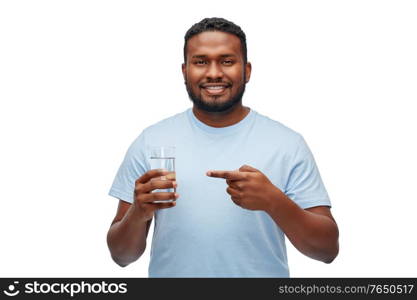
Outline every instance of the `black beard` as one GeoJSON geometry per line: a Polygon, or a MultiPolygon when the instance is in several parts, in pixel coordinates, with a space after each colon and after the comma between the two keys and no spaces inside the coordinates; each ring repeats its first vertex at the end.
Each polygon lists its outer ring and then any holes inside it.
{"type": "Polygon", "coordinates": [[[239,103],[241,103],[243,95],[245,91],[245,89],[246,83],[243,83],[243,84],[239,89],[238,93],[233,97],[226,101],[222,103],[210,103],[204,102],[201,98],[194,94],[189,86],[188,82],[186,81],[185,83],[187,92],[189,96],[190,99],[197,108],[204,111],[209,112],[223,112],[228,110],[233,107],[239,103]]]}

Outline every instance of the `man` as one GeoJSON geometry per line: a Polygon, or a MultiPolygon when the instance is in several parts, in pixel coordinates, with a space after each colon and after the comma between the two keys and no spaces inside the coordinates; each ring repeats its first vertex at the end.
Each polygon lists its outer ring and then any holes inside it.
{"type": "Polygon", "coordinates": [[[131,145],[117,174],[109,194],[119,199],[119,205],[116,216],[108,232],[108,244],[113,260],[121,266],[126,266],[139,258],[145,250],[147,234],[153,217],[155,221],[149,269],[149,277],[289,277],[284,233],[300,252],[314,259],[329,263],[338,255],[338,229],[330,211],[330,201],[309,148],[300,134],[242,105],[242,97],[251,74],[251,65],[247,60],[246,38],[239,26],[220,18],[208,18],[192,26],[185,35],[183,74],[187,91],[194,107],[145,129],[131,145]],[[147,146],[169,145],[176,147],[176,178],[169,178],[167,170],[150,170],[147,146]],[[176,193],[157,192],[153,190],[176,187],[176,193]],[[175,200],[170,203],[159,200],[175,200]]]}

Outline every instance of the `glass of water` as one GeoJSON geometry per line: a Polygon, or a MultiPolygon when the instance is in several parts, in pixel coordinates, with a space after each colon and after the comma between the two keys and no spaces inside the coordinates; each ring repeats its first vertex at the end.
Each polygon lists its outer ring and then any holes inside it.
{"type": "MultiPolygon", "coordinates": [[[[151,146],[150,149],[150,163],[151,169],[164,169],[171,172],[165,176],[154,178],[157,180],[175,180],[175,146],[151,146]]],[[[170,188],[166,189],[157,189],[152,192],[176,192],[176,188],[170,188]]],[[[175,201],[172,199],[170,200],[165,200],[153,201],[156,203],[170,202],[175,201]]]]}

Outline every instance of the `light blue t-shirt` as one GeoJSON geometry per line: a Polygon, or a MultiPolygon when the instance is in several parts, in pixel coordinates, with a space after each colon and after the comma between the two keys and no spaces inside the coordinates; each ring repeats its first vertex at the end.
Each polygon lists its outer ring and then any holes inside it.
{"type": "Polygon", "coordinates": [[[147,146],[175,146],[177,192],[180,196],[175,207],[156,211],[149,269],[149,277],[288,277],[289,273],[284,235],[281,230],[266,212],[247,210],[234,204],[226,190],[227,186],[225,179],[206,177],[207,170],[235,170],[246,164],[258,169],[266,175],[270,181],[303,209],[320,205],[330,206],[330,201],[311,152],[300,134],[269,118],[251,110],[243,120],[231,126],[220,128],[211,127],[198,120],[190,107],[185,111],[163,120],[145,129],[129,148],[112,185],[109,195],[128,202],[132,203],[135,180],[150,169],[147,146]]]}

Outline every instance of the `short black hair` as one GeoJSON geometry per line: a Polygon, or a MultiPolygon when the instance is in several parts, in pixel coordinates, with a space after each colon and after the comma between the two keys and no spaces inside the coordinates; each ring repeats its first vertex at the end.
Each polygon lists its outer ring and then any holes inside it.
{"type": "Polygon", "coordinates": [[[184,37],[185,41],[184,46],[184,62],[186,62],[186,58],[187,44],[189,39],[195,35],[203,32],[210,31],[219,31],[232,34],[236,36],[240,39],[241,45],[241,49],[245,65],[247,62],[247,53],[246,36],[242,29],[237,25],[232,22],[227,20],[223,18],[211,17],[213,18],[205,18],[199,22],[195,24],[190,28],[189,28],[184,37]]]}

